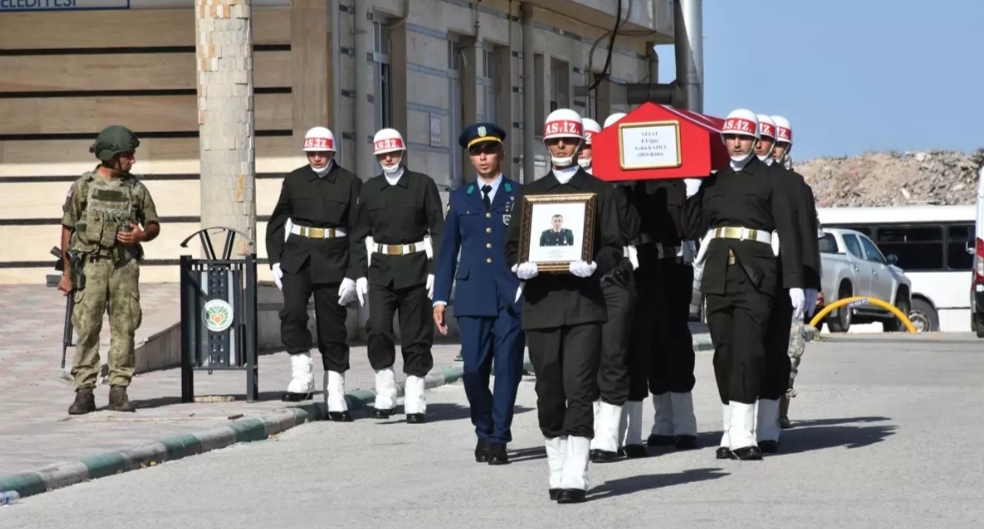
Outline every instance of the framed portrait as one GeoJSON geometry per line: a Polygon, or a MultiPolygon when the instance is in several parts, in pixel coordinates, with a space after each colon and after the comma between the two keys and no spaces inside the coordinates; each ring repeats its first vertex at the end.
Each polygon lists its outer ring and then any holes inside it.
{"type": "Polygon", "coordinates": [[[596,193],[545,195],[528,195],[523,197],[520,231],[520,249],[519,262],[529,262],[536,263],[540,272],[559,273],[569,273],[569,263],[581,260],[590,262],[593,258],[594,227],[597,203],[596,193]]]}

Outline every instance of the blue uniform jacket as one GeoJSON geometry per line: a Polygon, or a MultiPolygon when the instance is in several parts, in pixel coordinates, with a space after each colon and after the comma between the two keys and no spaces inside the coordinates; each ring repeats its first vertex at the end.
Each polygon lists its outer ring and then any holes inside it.
{"type": "Polygon", "coordinates": [[[522,185],[504,177],[493,199],[490,212],[486,212],[479,187],[473,183],[454,190],[450,194],[443,238],[437,256],[434,284],[434,302],[449,302],[453,280],[457,281],[454,308],[454,317],[475,316],[495,317],[501,308],[508,307],[516,314],[520,314],[523,300],[515,301],[519,282],[506,263],[504,247],[508,225],[511,215],[520,213],[515,199],[522,185]]]}

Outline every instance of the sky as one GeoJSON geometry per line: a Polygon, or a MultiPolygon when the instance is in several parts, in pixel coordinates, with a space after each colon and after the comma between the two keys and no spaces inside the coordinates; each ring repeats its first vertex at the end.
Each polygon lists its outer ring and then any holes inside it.
{"type": "MultiPolygon", "coordinates": [[[[984,145],[984,0],[703,0],[704,58],[704,113],[723,118],[735,108],[747,108],[757,113],[787,116],[794,130],[793,159],[806,159],[824,156],[850,156],[866,151],[976,150],[984,145]]],[[[658,46],[661,83],[675,79],[673,46],[658,46]]]]}

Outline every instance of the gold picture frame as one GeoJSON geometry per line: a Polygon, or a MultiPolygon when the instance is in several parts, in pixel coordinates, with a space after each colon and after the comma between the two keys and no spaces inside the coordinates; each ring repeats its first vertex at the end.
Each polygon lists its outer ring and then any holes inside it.
{"type": "Polygon", "coordinates": [[[540,273],[569,273],[571,263],[579,260],[587,262],[593,262],[597,197],[596,193],[578,193],[580,194],[524,195],[521,211],[519,262],[532,262],[537,264],[540,273]],[[561,229],[557,231],[557,217],[560,217],[561,229]],[[533,238],[539,233],[540,237],[535,245],[533,238]],[[572,222],[564,225],[565,217],[572,222]]]}
{"type": "Polygon", "coordinates": [[[620,168],[624,170],[657,169],[681,167],[683,163],[682,154],[680,125],[679,121],[667,120],[654,121],[619,124],[618,127],[619,158],[620,168]],[[671,163],[630,163],[626,161],[626,151],[624,143],[624,131],[631,129],[651,128],[654,127],[674,127],[674,136],[676,161],[671,163]]]}

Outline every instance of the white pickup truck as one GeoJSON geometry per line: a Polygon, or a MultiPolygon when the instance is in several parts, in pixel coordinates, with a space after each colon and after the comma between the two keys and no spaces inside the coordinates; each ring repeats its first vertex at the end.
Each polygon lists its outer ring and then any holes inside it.
{"type": "MultiPolygon", "coordinates": [[[[900,268],[894,265],[898,261],[894,254],[884,256],[878,248],[867,236],[855,230],[824,228],[824,236],[820,240],[822,275],[821,281],[824,303],[828,305],[839,299],[860,296],[878,299],[891,304],[908,316],[911,306],[911,282],[900,268]]],[[[888,311],[867,303],[835,309],[825,320],[831,332],[847,332],[853,322],[859,324],[882,322],[884,330],[888,332],[905,330],[903,324],[888,311]]]]}

